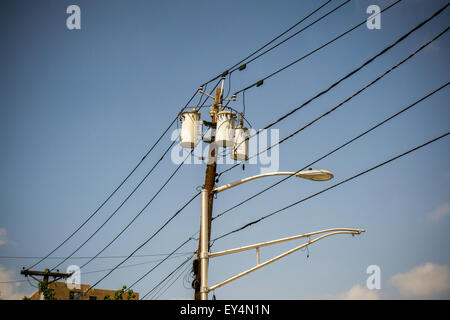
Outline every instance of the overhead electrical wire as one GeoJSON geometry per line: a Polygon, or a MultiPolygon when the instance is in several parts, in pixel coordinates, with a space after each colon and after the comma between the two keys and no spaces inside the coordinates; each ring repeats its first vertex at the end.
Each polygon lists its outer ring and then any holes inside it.
{"type": "Polygon", "coordinates": [[[180,249],[187,243],[192,240],[192,237],[189,238],[181,244],[168,255],[157,264],[129,286],[128,287],[127,286],[128,290],[133,287],[139,282],[141,281],[159,266],[165,261],[168,259],[180,249]]]}
{"type": "MultiPolygon", "coordinates": [[[[171,288],[178,279],[184,274],[186,274],[190,268],[189,264],[186,264],[186,266],[171,283],[164,288],[164,286],[161,286],[160,290],[159,290],[149,299],[155,300],[159,299],[167,290],[171,288]]],[[[170,281],[170,279],[167,280],[170,281]]],[[[174,275],[175,277],[175,274],[174,275]]]]}
{"type": "MultiPolygon", "coordinates": [[[[187,159],[193,154],[194,148],[190,152],[172,173],[162,186],[130,222],[102,249],[93,257],[88,261],[81,266],[81,268],[85,267],[88,264],[94,260],[99,255],[103,252],[123,234],[128,228],[146,209],[150,204],[159,194],[182,166],[187,159]]],[[[192,198],[179,210],[165,223],[161,229],[159,229],[155,235],[160,231],[177,215],[196,197],[201,193],[199,192],[192,198]]],[[[217,82],[216,86],[210,91],[213,92],[220,82],[217,82]]],[[[204,103],[200,106],[201,108],[204,103]]]]}
{"type": "Polygon", "coordinates": [[[179,278],[183,274],[190,269],[189,260],[183,264],[181,268],[179,268],[165,280],[153,294],[152,296],[147,299],[149,300],[155,300],[157,299],[169,289],[179,278]],[[169,283],[174,277],[175,279],[169,285],[169,283]],[[181,271],[177,276],[176,272],[181,271]]]}
{"type": "MultiPolygon", "coordinates": [[[[413,151],[413,150],[410,150],[408,153],[413,151]]],[[[371,168],[370,170],[373,170],[374,168],[371,168]]],[[[394,70],[397,66],[394,67],[394,70]]],[[[417,50],[420,51],[421,49],[417,50]]],[[[442,138],[443,136],[439,137],[442,138]]],[[[405,155],[404,153],[402,156],[405,155]]],[[[429,143],[433,142],[433,141],[430,142],[429,143]]],[[[389,162],[392,161],[392,159],[389,162]]],[[[214,241],[217,240],[217,238],[214,241]]],[[[412,54],[413,55],[416,53],[412,54]]],[[[405,62],[404,61],[402,63],[405,62]]],[[[438,137],[437,139],[439,139],[438,137]]],[[[411,56],[408,59],[411,57],[411,56]]],[[[405,60],[406,61],[407,59],[405,60]]],[[[166,279],[167,279],[167,276],[166,279]]],[[[148,295],[148,292],[147,295],[148,295]]],[[[417,52],[416,52],[417,53],[417,52]]],[[[392,69],[391,69],[392,70],[392,69]]],[[[389,72],[390,72],[390,71],[389,72]]],[[[378,80],[379,80],[379,79],[378,80]]],[[[403,111],[402,112],[403,112],[403,111]]],[[[426,145],[426,144],[425,144],[426,145]]],[[[423,145],[424,146],[424,145],[423,145]]],[[[385,164],[385,163],[384,163],[385,164]]],[[[253,224],[253,223],[252,223],[253,224]]]]}
{"type": "MultiPolygon", "coordinates": [[[[158,193],[155,194],[152,198],[138,213],[112,240],[104,247],[93,257],[86,262],[80,267],[83,268],[94,260],[99,255],[103,252],[122,235],[135,220],[142,214],[151,202],[155,198],[165,185],[159,189],[158,193]]],[[[189,204],[200,194],[199,192],[193,196],[190,200],[183,205],[181,209],[177,210],[175,214],[168,220],[164,223],[164,224],[157,232],[153,234],[152,239],[157,234],[174,218],[189,204]]],[[[177,172],[175,171],[174,171],[171,177],[177,172]]],[[[180,166],[176,169],[180,168],[181,164],[180,166]]],[[[151,240],[151,239],[147,241],[147,242],[151,240]]],[[[170,180],[166,181],[167,182],[170,180]]]]}
{"type": "MultiPolygon", "coordinates": [[[[123,269],[137,266],[146,265],[157,262],[160,264],[165,261],[169,259],[173,259],[178,258],[185,256],[189,254],[190,256],[193,252],[189,252],[188,254],[168,254],[165,258],[161,259],[154,260],[137,263],[129,264],[118,267],[117,269],[123,269]]],[[[113,268],[110,268],[106,269],[89,271],[85,271],[84,270],[83,275],[90,274],[98,273],[108,271],[109,271],[113,268]]],[[[127,292],[130,288],[127,287],[127,292]]]]}
{"type": "MultiPolygon", "coordinates": [[[[144,177],[132,191],[103,223],[80,245],[65,259],[52,268],[51,270],[54,270],[66,261],[77,252],[99,232],[106,224],[122,207],[142,184],[145,180],[158,164],[162,161],[164,157],[170,150],[177,140],[174,140],[165,151],[161,157],[144,177]]],[[[148,206],[158,195],[160,193],[181,167],[186,159],[192,154],[193,150],[192,148],[190,155],[189,153],[184,160],[174,171],[171,175],[162,186],[144,207],[119,234],[98,253],[82,266],[83,267],[90,263],[116,240],[120,237],[120,236],[142,213],[148,206]]],[[[220,82],[220,80],[211,91],[212,93],[220,82]]],[[[202,104],[200,108],[204,105],[202,104]]],[[[207,101],[205,100],[203,103],[207,101]]]]}
{"type": "MultiPolygon", "coordinates": [[[[404,35],[404,39],[407,35],[409,35],[408,33],[405,37],[404,35]]],[[[386,52],[388,49],[385,49],[386,52]]],[[[416,28],[418,28],[417,26],[416,28]]],[[[400,41],[401,41],[401,40],[400,39],[400,41]]],[[[374,59],[374,58],[373,57],[373,59],[374,59]]]]}
{"type": "MultiPolygon", "coordinates": [[[[344,144],[304,167],[296,172],[297,173],[305,169],[315,163],[321,160],[347,145],[353,142],[368,133],[399,115],[404,112],[408,110],[420,102],[426,99],[437,92],[446,87],[450,83],[447,83],[423,97],[412,104],[374,126],[367,130],[365,132],[350,140],[344,144]]],[[[417,50],[405,59],[387,71],[381,76],[376,79],[379,80],[383,76],[400,65],[401,64],[406,61],[433,41],[438,38],[448,30],[448,28],[437,36],[422,46],[417,50]]],[[[213,218],[214,219],[218,218],[225,213],[231,210],[266,191],[278,184],[288,179],[293,176],[289,176],[272,185],[260,192],[246,200],[220,214],[213,218]]],[[[246,225],[246,227],[250,225],[256,223],[253,222],[246,225]]],[[[148,273],[139,279],[139,281],[143,279],[148,273]]],[[[213,242],[221,238],[220,237],[213,240],[213,242]]],[[[180,246],[176,250],[186,243],[186,241],[180,246]]],[[[150,272],[154,270],[153,268],[150,272]]],[[[187,239],[190,240],[191,238],[187,239]]]]}
{"type": "Polygon", "coordinates": [[[194,258],[194,254],[184,261],[178,266],[162,280],[155,286],[143,296],[139,299],[142,300],[147,297],[147,296],[153,292],[163,283],[177,271],[181,268],[192,259],[193,256],[194,258]]]}
{"type": "MultiPolygon", "coordinates": [[[[273,46],[264,51],[255,57],[244,63],[247,65],[257,59],[271,51],[287,41],[291,39],[315,24],[337,10],[349,3],[352,0],[347,0],[342,3],[336,7],[329,11],[301,29],[273,46]]],[[[242,67],[237,67],[234,69],[230,70],[230,72],[233,72],[237,70],[242,67]]]]}
{"type": "MultiPolygon", "coordinates": [[[[282,143],[296,135],[319,120],[327,116],[358,95],[362,92],[367,89],[395,69],[413,57],[418,53],[447,32],[449,30],[449,26],[433,38],[412,53],[407,57],[386,71],[375,79],[341,102],[329,110],[302,127],[292,133],[284,138],[265,149],[260,151],[252,156],[249,156],[249,160],[255,157],[268,151],[274,147],[282,143]]],[[[229,170],[239,165],[239,163],[226,170],[225,171],[229,170]]],[[[219,177],[221,174],[219,172],[219,177]]]]}
{"type": "Polygon", "coordinates": [[[246,66],[242,66],[241,64],[256,54],[281,37],[293,29],[311,16],[325,6],[331,2],[331,0],[328,0],[317,8],[302,18],[297,22],[286,30],[256,50],[251,53],[241,60],[230,67],[220,74],[211,79],[203,84],[202,86],[207,84],[219,78],[237,70],[243,70],[246,66]],[[241,65],[241,66],[236,69],[233,68],[235,68],[240,65],[241,65]]]}
{"type": "MultiPolygon", "coordinates": [[[[136,165],[120,183],[94,211],[90,214],[88,218],[54,249],[49,253],[37,262],[31,266],[27,268],[28,270],[34,267],[42,262],[51,255],[64,245],[69,240],[90,221],[100,210],[113,196],[140,166],[146,158],[154,149],[178,118],[178,114],[177,116],[164,131],[157,140],[151,147],[144,155],[141,159],[136,165]]],[[[198,92],[198,89],[186,103],[186,107],[189,104],[198,92]]]]}
{"type": "MultiPolygon", "coordinates": [[[[197,90],[192,96],[181,110],[159,137],[156,141],[151,147],[145,154],[137,164],[121,182],[108,196],[81,225],[77,228],[64,240],[54,249],[49,253],[27,269],[31,269],[43,261],[50,256],[65,244],[69,240],[95,216],[100,210],[113,196],[122,186],[129,178],[138,168],[161,140],[165,134],[169,131],[172,126],[177,120],[181,112],[186,109],[189,104],[197,94],[199,91],[197,90]]],[[[235,67],[243,62],[272,43],[291,30],[301,23],[330,2],[332,0],[328,0],[323,4],[292,26],[282,33],[261,47],[257,50],[228,69],[229,70],[235,67]]],[[[228,73],[228,70],[201,85],[205,86],[209,83],[228,73]]],[[[144,180],[147,178],[145,176],[144,180]]]]}
{"type": "MultiPolygon", "coordinates": [[[[159,137],[159,138],[151,148],[145,155],[138,164],[122,182],[96,210],[78,229],[66,239],[55,249],[46,256],[44,257],[30,268],[31,268],[38,264],[47,258],[63,245],[77,232],[101,209],[104,205],[128,179],[140,165],[157,144],[167,132],[173,124],[177,119],[179,114],[177,116],[167,129],[164,131],[163,135],[159,137]]],[[[150,239],[143,244],[145,244],[149,241],[165,226],[182,210],[196,197],[200,194],[198,192],[193,198],[176,213],[154,234],[149,238],[150,239]]],[[[170,177],[169,179],[157,193],[154,197],[156,197],[159,193],[176,173],[180,167],[178,167],[170,177]]],[[[130,256],[129,255],[126,259],[117,266],[115,268],[111,269],[107,276],[113,271],[116,269],[118,269],[121,264],[130,258],[130,256]]],[[[270,77],[283,70],[293,64],[291,64],[279,70],[275,73],[274,73],[263,79],[263,81],[269,77],[270,77]]],[[[421,146],[418,147],[422,147],[441,138],[442,138],[448,134],[449,133],[446,134],[441,136],[421,146]]],[[[401,1],[402,0],[397,1],[381,11],[382,12],[388,9],[397,3],[401,1]]],[[[313,12],[313,13],[321,8],[330,2],[332,0],[329,0],[324,4],[313,12]]],[[[274,39],[263,47],[257,51],[257,52],[274,41],[277,39],[274,39]]],[[[195,96],[195,93],[191,99],[190,99],[186,105],[186,107],[195,96]]],[[[133,223],[137,216],[136,216],[125,229],[126,230],[131,223],[133,223]]],[[[93,258],[88,263],[94,259],[97,258],[102,258],[97,255],[96,256],[91,258],[93,258]]],[[[415,149],[409,151],[401,156],[405,155],[408,153],[413,151],[418,148],[417,146],[415,149]]],[[[136,188],[131,192],[135,193],[134,192],[140,185],[143,181],[141,181],[137,188],[136,188]]],[[[338,7],[338,8],[342,6],[348,2],[349,1],[346,1],[338,7]]],[[[113,241],[119,237],[122,233],[124,230],[113,240],[113,241]]],[[[147,204],[144,208],[138,215],[149,205],[147,204]]],[[[173,146],[174,142],[173,142],[169,148],[166,150],[170,150],[168,149],[173,146]]],[[[133,252],[135,252],[143,246],[139,247],[133,252]]],[[[262,54],[257,57],[251,60],[252,61],[262,55],[262,54]]],[[[105,278],[103,278],[97,282],[97,284],[101,281],[105,278]]],[[[284,40],[283,42],[286,41],[292,37],[292,36],[289,38],[284,40]]],[[[57,265],[58,266],[68,259],[64,260],[64,261],[57,265]]],[[[216,78],[208,82],[208,83],[218,78],[216,76],[216,78]]],[[[131,195],[130,196],[126,198],[125,203],[129,198],[131,195]]],[[[190,259],[183,263],[187,263],[192,257],[190,257],[190,259]]],[[[369,169],[370,172],[372,170],[376,167],[369,169]]],[[[440,10],[441,11],[446,8],[446,6],[440,10]]],[[[156,162],[158,163],[152,168],[152,171],[155,166],[160,162],[156,162]]],[[[188,239],[185,243],[187,243],[187,242],[192,239],[188,239]]],[[[233,70],[230,70],[230,72],[237,70],[237,69],[233,70]]],[[[88,241],[91,239],[89,238],[83,245],[88,241]]],[[[101,251],[102,253],[106,248],[106,247],[101,251]]],[[[168,257],[167,257],[162,260],[165,261],[168,257]]],[[[163,156],[163,158],[166,153],[168,152],[166,151],[163,156]]],[[[354,177],[350,178],[350,180],[356,177],[354,176],[354,177]]],[[[96,284],[94,285],[89,289],[93,288],[96,284]]],[[[119,208],[123,205],[123,202],[119,208]]],[[[240,91],[236,93],[243,92],[241,91],[240,91]]],[[[341,182],[340,184],[344,183],[345,182],[341,182]]],[[[277,46],[281,44],[280,42],[277,46]]],[[[159,161],[163,160],[161,158],[159,161]]],[[[392,158],[389,162],[393,160],[392,158]]],[[[382,165],[387,163],[387,162],[382,164],[382,165]]],[[[239,63],[238,64],[242,63],[242,61],[239,63]]],[[[245,89],[244,92],[247,88],[243,88],[245,89]]],[[[145,181],[145,179],[148,175],[144,178],[145,181]]],[[[290,28],[292,29],[294,26],[290,28]]],[[[152,198],[151,202],[154,198],[152,198]]],[[[214,241],[218,239],[216,237],[216,239],[214,241]]],[[[74,253],[78,251],[78,250],[74,252],[74,253]]],[[[333,9],[336,10],[337,8],[333,9]]],[[[269,51],[272,50],[271,48],[269,51]]],[[[256,85],[257,83],[253,84],[256,85]]],[[[361,175],[360,173],[358,176],[361,175]]],[[[117,212],[116,210],[114,213],[117,212]]],[[[112,242],[108,245],[109,246],[112,242]]],[[[145,294],[148,295],[149,293],[145,294]]],[[[346,31],[349,32],[351,31],[346,31]]],[[[169,256],[170,257],[171,253],[169,256]]]]}
{"type": "MultiPolygon", "coordinates": [[[[226,97],[229,95],[231,86],[231,75],[234,71],[239,70],[243,70],[250,63],[256,60],[292,38],[297,35],[304,31],[313,25],[351,1],[352,0],[347,0],[342,3],[330,11],[320,17],[301,29],[275,45],[269,48],[255,57],[248,61],[244,64],[238,67],[237,66],[244,61],[260,51],[273,42],[302,22],[320,9],[331,1],[328,1],[305,17],[287,30],[257,50],[233,66],[228,70],[223,73],[228,74],[229,78],[229,84],[228,91],[226,97]]],[[[244,95],[245,91],[243,91],[243,110],[242,114],[245,115],[245,101],[244,95]]],[[[228,100],[224,108],[227,107],[231,100],[228,100]]],[[[249,122],[244,118],[249,124],[251,126],[249,122]]],[[[233,96],[237,95],[235,93],[233,96]]]]}
{"type": "MultiPolygon", "coordinates": [[[[229,86],[227,94],[225,98],[226,99],[230,93],[231,83],[231,75],[234,71],[239,70],[244,70],[248,64],[259,58],[293,37],[304,31],[316,23],[346,4],[352,0],[347,0],[343,3],[303,28],[274,46],[265,51],[257,56],[253,58],[248,62],[243,65],[239,65],[253,56],[284,35],[293,29],[311,16],[333,0],[328,0],[317,8],[315,9],[286,30],[250,54],[224,71],[201,85],[202,88],[211,82],[221,78],[229,77],[229,86]]],[[[182,111],[188,107],[185,106],[182,110],[182,111]]]]}
{"type": "Polygon", "coordinates": [[[87,290],[85,294],[88,292],[102,281],[107,277],[115,270],[124,263],[128,260],[138,251],[143,247],[150,241],[171,221],[201,193],[199,192],[198,192],[187,202],[170,217],[161,227],[148,238],[141,244],[129,255],[113,268],[105,275],[101,278],[87,290]]]}
{"type": "Polygon", "coordinates": [[[398,155],[359,173],[337,183],[329,187],[324,189],[298,201],[292,203],[268,214],[263,216],[256,220],[250,222],[239,228],[233,230],[215,238],[211,241],[213,243],[218,240],[237,232],[241,231],[266,219],[274,215],[319,195],[323,193],[339,186],[363,175],[370,172],[391,162],[409,154],[428,145],[445,137],[450,134],[450,132],[447,132],[439,136],[398,155]]]}
{"type": "MultiPolygon", "coordinates": [[[[448,31],[450,27],[447,27],[441,32],[432,39],[423,45],[404,59],[386,71],[368,84],[353,94],[337,105],[309,123],[308,124],[292,133],[275,144],[276,145],[280,144],[294,136],[303,130],[317,121],[328,115],[339,108],[344,104],[352,99],[371,86],[402,64],[410,59],[426,47],[443,35],[448,31]]],[[[271,146],[266,149],[251,157],[256,156],[271,149],[274,146],[271,146]]]]}
{"type": "Polygon", "coordinates": [[[4,281],[0,281],[0,284],[14,283],[25,282],[28,280],[26,278],[25,280],[23,279],[19,280],[12,280],[4,281]]]}
{"type": "MultiPolygon", "coordinates": [[[[339,39],[358,28],[366,23],[366,19],[361,22],[338,36],[329,41],[317,48],[313,50],[301,57],[297,59],[285,66],[275,71],[261,79],[246,87],[235,92],[234,94],[236,95],[253,87],[262,85],[264,81],[292,66],[297,63],[314,53],[318,51],[339,39]]],[[[388,10],[403,0],[397,0],[391,4],[387,7],[383,9],[375,15],[378,15],[387,10],[388,10]]]]}
{"type": "MultiPolygon", "coordinates": [[[[0,259],[40,259],[44,257],[36,256],[0,256],[0,259]]],[[[154,254],[147,254],[137,255],[133,256],[133,258],[154,257],[161,256],[165,256],[169,253],[156,253],[154,254]]],[[[114,255],[110,256],[102,256],[96,258],[98,259],[117,259],[124,258],[127,256],[117,255],[114,255]]],[[[93,257],[94,256],[74,256],[76,257],[71,257],[71,259],[89,259],[93,257]]],[[[65,256],[63,257],[59,256],[56,256],[52,257],[47,258],[49,259],[58,260],[68,258],[65,256]]],[[[191,252],[179,252],[181,253],[176,253],[179,255],[189,254],[191,252]]]]}
{"type": "MultiPolygon", "coordinates": [[[[181,111],[185,109],[197,94],[198,90],[196,91],[177,115],[156,141],[151,147],[144,155],[141,159],[137,164],[121,182],[113,191],[94,211],[89,217],[64,240],[54,249],[49,253],[37,262],[31,266],[27,268],[28,270],[34,267],[46,259],[64,245],[69,240],[91,220],[100,210],[113,196],[140,166],[147,157],[154,149],[164,136],[170,129],[175,122],[176,122],[181,111]]],[[[136,190],[148,176],[162,159],[168,151],[166,151],[163,155],[141,181],[138,185],[139,186],[132,191],[133,194],[136,190]]],[[[124,202],[124,203],[128,200],[128,196],[124,202]]],[[[171,145],[173,147],[175,140],[171,145]]],[[[122,202],[121,206],[124,204],[122,202]]],[[[217,87],[219,81],[216,86],[217,87]]]]}
{"type": "MultiPolygon", "coordinates": [[[[384,54],[404,40],[427,23],[436,17],[440,14],[447,8],[448,4],[443,7],[437,11],[428,18],[420,23],[416,26],[404,34],[393,43],[366,61],[358,67],[339,79],[324,90],[318,93],[308,100],[299,106],[293,109],[276,120],[270,123],[263,128],[255,132],[252,136],[248,137],[248,140],[258,135],[265,130],[266,130],[285,119],[304,107],[309,104],[313,101],[331,90],[342,82],[349,78],[358,72],[384,54]]],[[[228,168],[217,174],[219,177],[223,174],[239,166],[240,162],[228,168]]],[[[390,5],[393,6],[395,3],[390,5]]]]}
{"type": "MultiPolygon", "coordinates": [[[[200,232],[199,231],[198,229],[198,231],[194,233],[184,241],[175,249],[170,253],[166,256],[171,257],[169,256],[173,255],[177,254],[177,251],[182,248],[185,244],[192,240],[199,240],[193,237],[200,232]]],[[[152,272],[164,262],[163,260],[161,263],[160,263],[156,266],[152,268],[148,271],[131,285],[127,286],[128,290],[132,288],[134,286],[139,282],[143,280],[146,276],[152,272]]],[[[191,254],[195,254],[198,252],[194,252],[191,254]]],[[[176,256],[179,257],[180,257],[180,255],[176,256]]]]}
{"type": "MultiPolygon", "coordinates": [[[[308,168],[350,144],[364,136],[370,132],[383,125],[401,114],[415,106],[449,85],[449,81],[443,85],[429,93],[423,97],[411,104],[389,117],[380,122],[372,127],[329,152],[310,163],[295,172],[296,173],[300,172],[308,168]]],[[[222,212],[213,217],[212,220],[216,219],[222,216],[226,213],[231,211],[274,187],[279,184],[293,177],[295,175],[290,175],[269,186],[255,194],[222,212]]]]}
{"type": "Polygon", "coordinates": [[[139,188],[142,184],[153,171],[156,167],[163,159],[167,153],[172,147],[176,141],[173,141],[165,151],[160,158],[147,173],[143,178],[120,204],[110,215],[96,230],[67,257],[52,268],[51,270],[54,270],[65,262],[71,257],[75,254],[88,242],[98,233],[123,206],[139,188]]]}
{"type": "MultiPolygon", "coordinates": [[[[95,259],[102,253],[124,233],[136,220],[147,208],[152,202],[160,193],[164,188],[170,181],[178,171],[181,167],[184,162],[184,160],[172,173],[166,180],[164,183],[152,197],[145,205],[133,218],[111,241],[104,247],[93,257],[83,264],[81,268],[85,267],[87,265],[95,259]]],[[[82,245],[86,244],[92,238],[92,234],[82,245]]],[[[107,222],[107,220],[100,228],[95,231],[95,234],[107,222]]],[[[53,268],[54,269],[63,263],[66,259],[53,268]]],[[[75,251],[74,252],[78,251],[81,247],[81,246],[75,251]]],[[[190,156],[190,153],[185,159],[190,156]]]]}
{"type": "MultiPolygon", "coordinates": [[[[353,71],[343,78],[340,79],[327,89],[321,92],[300,106],[296,108],[276,121],[267,125],[248,138],[247,140],[255,136],[259,135],[262,131],[266,130],[284,119],[297,111],[314,100],[327,92],[336,86],[342,81],[349,77],[360,70],[367,64],[371,63],[378,56],[375,56],[357,69],[353,71]]],[[[354,30],[358,27],[362,25],[363,23],[357,25],[331,40],[319,47],[311,51],[294,62],[296,63],[311,55],[321,49],[335,41],[346,34],[354,30]]],[[[234,93],[235,96],[239,93],[245,94],[245,91],[256,85],[260,84],[269,77],[266,77],[256,82],[252,85],[246,87],[234,93]]],[[[380,13],[389,9],[398,3],[403,0],[398,0],[379,12],[380,13]]],[[[240,163],[238,163],[218,174],[220,175],[240,165],[240,163]]],[[[381,55],[391,48],[386,48],[378,54],[381,55]]],[[[284,70],[287,67],[284,67],[277,72],[284,70]]],[[[226,150],[221,156],[225,156],[226,150]]],[[[392,45],[395,46],[396,44],[392,45]]]]}

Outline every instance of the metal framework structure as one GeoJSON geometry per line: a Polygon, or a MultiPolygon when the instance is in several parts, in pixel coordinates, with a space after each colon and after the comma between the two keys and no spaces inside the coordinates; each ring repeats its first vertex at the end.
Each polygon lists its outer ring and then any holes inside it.
{"type": "Polygon", "coordinates": [[[366,231],[363,229],[339,228],[328,229],[289,237],[246,246],[214,253],[209,253],[210,211],[210,207],[209,202],[212,194],[218,193],[252,180],[270,176],[283,175],[296,175],[297,177],[315,181],[325,181],[333,178],[333,174],[327,170],[309,170],[298,172],[275,172],[258,175],[246,178],[215,188],[209,190],[205,188],[201,190],[201,216],[199,246],[199,269],[200,279],[199,298],[207,301],[209,292],[226,284],[242,277],[265,266],[327,237],[340,234],[345,234],[358,235],[366,231]],[[255,266],[251,268],[210,287],[208,285],[208,271],[209,259],[220,256],[249,250],[256,249],[256,258],[257,262],[255,266]],[[302,238],[306,238],[307,242],[296,247],[262,263],[260,260],[260,248],[271,245],[302,238]],[[312,240],[313,236],[318,236],[312,240]]]}
{"type": "Polygon", "coordinates": [[[213,253],[209,253],[207,257],[211,258],[255,249],[256,251],[256,265],[249,269],[233,276],[221,282],[210,287],[208,287],[206,281],[206,292],[214,290],[230,282],[240,278],[250,273],[266,266],[314,243],[327,237],[335,235],[344,234],[358,235],[366,231],[363,229],[337,228],[331,228],[333,229],[328,229],[279,239],[260,243],[213,253]],[[285,252],[273,258],[261,263],[260,258],[260,248],[271,245],[294,240],[300,239],[302,238],[306,238],[307,242],[285,252]],[[314,236],[318,236],[316,239],[310,239],[314,236]]]}

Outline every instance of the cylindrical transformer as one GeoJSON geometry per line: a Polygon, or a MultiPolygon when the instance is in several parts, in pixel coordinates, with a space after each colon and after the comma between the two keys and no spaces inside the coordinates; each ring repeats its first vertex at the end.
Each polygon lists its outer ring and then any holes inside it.
{"type": "Polygon", "coordinates": [[[197,126],[200,119],[200,113],[194,109],[195,110],[184,111],[180,118],[182,122],[182,126],[180,136],[180,143],[181,147],[186,148],[194,148],[197,143],[197,126]]]}
{"type": "Polygon", "coordinates": [[[215,141],[217,146],[224,147],[232,147],[234,140],[234,130],[236,115],[231,111],[220,111],[217,116],[216,132],[215,141]]]}
{"type": "Polygon", "coordinates": [[[242,125],[240,125],[235,128],[234,133],[234,138],[233,151],[231,155],[232,159],[242,161],[248,160],[249,156],[248,157],[249,136],[249,132],[247,128],[242,125]]]}

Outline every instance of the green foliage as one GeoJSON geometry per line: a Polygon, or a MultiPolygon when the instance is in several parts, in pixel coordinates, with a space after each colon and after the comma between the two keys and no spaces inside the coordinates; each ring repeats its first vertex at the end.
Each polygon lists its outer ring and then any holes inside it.
{"type": "Polygon", "coordinates": [[[55,295],[55,291],[53,290],[48,288],[48,284],[47,286],[44,282],[40,281],[38,286],[40,291],[43,295],[44,296],[44,300],[56,300],[55,295]]]}
{"type": "Polygon", "coordinates": [[[26,296],[25,296],[21,299],[24,300],[31,300],[31,298],[26,296]]]}
{"type": "Polygon", "coordinates": [[[126,290],[126,286],[125,285],[119,290],[115,291],[114,297],[112,299],[109,295],[105,295],[104,298],[104,300],[124,300],[123,297],[126,292],[127,294],[126,299],[129,300],[135,299],[136,297],[136,295],[133,290],[129,289],[130,290],[126,290]]]}

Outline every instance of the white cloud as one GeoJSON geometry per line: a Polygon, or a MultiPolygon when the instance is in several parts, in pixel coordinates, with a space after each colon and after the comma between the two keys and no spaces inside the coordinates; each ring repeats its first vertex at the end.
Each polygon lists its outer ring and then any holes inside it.
{"type": "Polygon", "coordinates": [[[7,242],[6,237],[6,229],[4,228],[0,228],[0,246],[5,245],[6,245],[7,242]]]}
{"type": "Polygon", "coordinates": [[[403,296],[410,297],[424,298],[432,296],[444,294],[446,298],[450,298],[450,267],[445,265],[438,265],[431,263],[427,263],[425,264],[414,268],[407,272],[395,275],[389,280],[390,284],[397,288],[398,290],[403,296]]]}
{"type": "Polygon", "coordinates": [[[16,276],[13,271],[9,271],[4,268],[0,265],[0,289],[1,299],[6,300],[21,300],[26,294],[19,292],[18,289],[20,283],[12,281],[16,280],[16,276]]]}
{"type": "Polygon", "coordinates": [[[349,289],[349,290],[338,295],[337,299],[344,300],[379,300],[380,298],[379,293],[378,295],[378,290],[370,290],[361,286],[358,284],[349,289]]]}
{"type": "Polygon", "coordinates": [[[428,219],[435,222],[441,220],[450,213],[450,203],[448,202],[446,202],[436,207],[435,210],[434,210],[430,212],[426,215],[428,219]]]}

